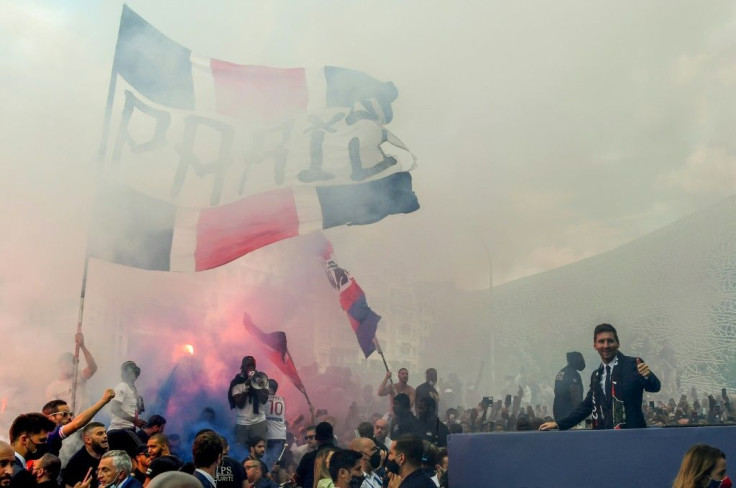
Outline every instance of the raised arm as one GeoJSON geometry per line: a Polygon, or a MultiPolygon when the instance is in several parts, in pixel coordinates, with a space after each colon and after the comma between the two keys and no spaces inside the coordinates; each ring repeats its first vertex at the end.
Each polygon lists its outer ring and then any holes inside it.
{"type": "Polygon", "coordinates": [[[64,425],[61,429],[61,433],[64,438],[68,437],[89,423],[96,414],[115,397],[115,393],[113,389],[106,389],[100,399],[92,406],[85,410],[75,417],[73,419],[69,424],[64,425]]]}
{"type": "Polygon", "coordinates": [[[385,376],[378,388],[378,393],[377,391],[378,396],[385,396],[390,395],[392,387],[388,386],[388,382],[392,375],[391,371],[386,371],[385,376]]]}
{"type": "Polygon", "coordinates": [[[97,366],[95,361],[89,350],[87,348],[84,342],[84,337],[82,333],[76,333],[75,340],[84,355],[86,368],[81,372],[82,377],[87,380],[93,376],[97,370],[97,366]]]}

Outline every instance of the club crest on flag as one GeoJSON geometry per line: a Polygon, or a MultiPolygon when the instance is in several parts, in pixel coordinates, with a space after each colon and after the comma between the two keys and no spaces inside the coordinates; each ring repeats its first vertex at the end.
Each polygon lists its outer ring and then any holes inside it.
{"type": "Polygon", "coordinates": [[[340,267],[333,261],[328,261],[326,264],[326,272],[328,280],[333,288],[339,291],[345,286],[349,284],[350,275],[347,271],[340,267]]]}

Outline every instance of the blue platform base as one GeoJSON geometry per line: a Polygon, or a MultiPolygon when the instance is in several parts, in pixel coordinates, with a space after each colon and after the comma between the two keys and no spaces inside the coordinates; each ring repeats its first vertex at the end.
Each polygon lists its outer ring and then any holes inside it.
{"type": "Polygon", "coordinates": [[[448,437],[450,486],[454,488],[576,488],[671,487],[684,454],[690,446],[699,443],[710,444],[723,450],[732,471],[736,465],[736,426],[713,427],[653,428],[611,431],[580,430],[576,431],[524,432],[480,434],[455,434],[448,437]]]}

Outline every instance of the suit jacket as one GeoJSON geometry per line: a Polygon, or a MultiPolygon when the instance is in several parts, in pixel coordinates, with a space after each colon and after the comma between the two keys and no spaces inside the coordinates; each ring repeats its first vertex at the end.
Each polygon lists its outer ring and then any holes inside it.
{"type": "Polygon", "coordinates": [[[142,488],[142,484],[134,477],[132,475],[127,478],[123,484],[119,485],[118,484],[119,488],[142,488]]]}
{"type": "Polygon", "coordinates": [[[197,478],[202,484],[203,488],[217,488],[210,481],[210,480],[205,477],[201,472],[195,470],[193,474],[193,476],[197,478]]]}
{"type": "MultiPolygon", "coordinates": [[[[662,386],[659,380],[652,372],[647,379],[639,374],[636,365],[636,357],[626,356],[619,352],[617,356],[617,364],[612,373],[612,384],[615,398],[613,402],[622,402],[626,421],[620,428],[646,428],[646,422],[642,411],[643,391],[658,392],[662,386]]],[[[604,393],[600,384],[601,376],[604,370],[602,365],[592,373],[590,386],[585,399],[566,417],[556,422],[561,430],[566,430],[577,424],[592,413],[593,429],[611,429],[616,427],[610,414],[606,415],[610,410],[611,401],[604,393]]]]}
{"type": "Polygon", "coordinates": [[[31,488],[36,486],[37,484],[35,476],[29,471],[26,468],[21,462],[17,454],[15,454],[12,466],[12,474],[10,488],[31,488]]]}

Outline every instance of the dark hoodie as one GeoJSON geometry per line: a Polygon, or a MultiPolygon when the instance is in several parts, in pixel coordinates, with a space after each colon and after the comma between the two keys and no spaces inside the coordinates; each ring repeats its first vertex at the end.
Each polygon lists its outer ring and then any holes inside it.
{"type": "Polygon", "coordinates": [[[567,365],[560,371],[555,379],[555,395],[553,407],[553,414],[556,421],[565,417],[577,407],[583,401],[583,386],[581,377],[579,372],[585,368],[585,362],[581,352],[567,352],[567,365]]]}

